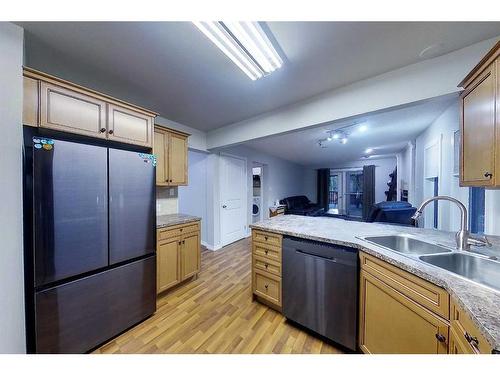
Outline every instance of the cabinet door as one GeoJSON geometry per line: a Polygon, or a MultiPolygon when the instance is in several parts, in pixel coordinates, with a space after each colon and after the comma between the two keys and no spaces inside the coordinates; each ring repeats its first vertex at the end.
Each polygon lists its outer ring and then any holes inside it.
{"type": "Polygon", "coordinates": [[[461,165],[461,185],[466,186],[490,186],[495,184],[496,173],[494,169],[495,147],[495,87],[496,83],[495,72],[495,62],[490,67],[472,82],[461,95],[461,116],[462,142],[461,165]]]}
{"type": "Polygon", "coordinates": [[[185,235],[183,238],[181,250],[181,276],[182,280],[186,279],[198,273],[200,269],[200,237],[199,232],[196,232],[185,235]]]}
{"type": "Polygon", "coordinates": [[[179,269],[179,263],[180,237],[170,238],[167,242],[159,243],[157,250],[157,292],[159,293],[173,286],[181,281],[179,269]]]}
{"type": "Polygon", "coordinates": [[[360,298],[360,347],[366,353],[383,354],[435,354],[448,352],[448,322],[440,318],[387,285],[365,271],[361,271],[360,298]]]}
{"type": "Polygon", "coordinates": [[[101,138],[106,138],[105,106],[105,102],[84,94],[41,81],[40,101],[41,99],[40,114],[40,127],[47,128],[63,131],[101,138]]]}
{"type": "Polygon", "coordinates": [[[476,354],[471,345],[468,344],[463,338],[463,333],[454,322],[451,324],[450,331],[449,350],[449,354],[476,354]]]}
{"type": "Polygon", "coordinates": [[[147,147],[152,147],[153,125],[152,117],[114,104],[108,104],[108,139],[116,141],[134,144],[147,147]]]}
{"type": "Polygon", "coordinates": [[[34,79],[27,77],[23,77],[23,125],[26,125],[36,127],[38,126],[38,81],[34,79]]]}
{"type": "Polygon", "coordinates": [[[170,133],[169,136],[168,159],[168,176],[170,185],[187,185],[188,180],[187,173],[187,140],[185,136],[179,135],[174,133],[170,133]]]}
{"type": "Polygon", "coordinates": [[[167,178],[167,165],[166,161],[167,149],[168,135],[163,131],[155,129],[154,134],[154,143],[153,152],[156,156],[157,160],[156,171],[156,185],[163,186],[168,185],[167,178]]]}

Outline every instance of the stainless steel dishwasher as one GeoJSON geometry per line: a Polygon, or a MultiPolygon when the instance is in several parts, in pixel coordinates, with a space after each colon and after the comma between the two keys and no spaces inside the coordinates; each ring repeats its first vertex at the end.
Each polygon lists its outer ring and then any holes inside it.
{"type": "Polygon", "coordinates": [[[357,249],[301,239],[293,237],[285,237],[283,241],[283,312],[287,318],[345,347],[353,350],[357,350],[358,280],[358,253],[357,249]]]}

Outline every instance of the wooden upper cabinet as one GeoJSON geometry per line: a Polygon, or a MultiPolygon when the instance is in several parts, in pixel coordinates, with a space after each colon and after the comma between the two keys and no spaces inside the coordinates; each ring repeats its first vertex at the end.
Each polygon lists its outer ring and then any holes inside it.
{"type": "Polygon", "coordinates": [[[468,75],[460,84],[464,89],[460,96],[460,127],[461,131],[460,186],[475,186],[500,187],[500,127],[499,123],[500,97],[500,86],[498,72],[500,45],[499,41],[495,46],[468,75]]]}
{"type": "Polygon", "coordinates": [[[23,95],[23,125],[38,126],[49,129],[137,145],[149,148],[153,147],[153,124],[156,113],[147,110],[50,75],[28,68],[24,68],[23,95]]]}
{"type": "Polygon", "coordinates": [[[154,142],[153,153],[157,156],[156,179],[156,185],[161,186],[176,186],[188,184],[188,144],[187,139],[189,135],[178,131],[169,129],[159,126],[155,126],[154,133],[154,142]]]}
{"type": "Polygon", "coordinates": [[[168,140],[168,135],[165,131],[158,130],[155,127],[154,134],[154,141],[153,152],[156,156],[157,160],[156,171],[156,185],[163,186],[168,186],[168,182],[167,178],[168,174],[166,161],[168,140]]]}
{"type": "Polygon", "coordinates": [[[80,134],[100,138],[106,138],[106,102],[87,95],[49,83],[41,82],[40,119],[40,127],[80,134]]]}
{"type": "Polygon", "coordinates": [[[171,133],[169,139],[168,155],[169,161],[169,173],[170,183],[174,185],[187,185],[188,181],[187,166],[188,160],[187,149],[188,151],[187,137],[176,133],[171,133]]]}
{"type": "Polygon", "coordinates": [[[152,117],[114,104],[108,104],[108,139],[116,141],[141,145],[147,147],[152,147],[153,127],[152,117]]]}
{"type": "Polygon", "coordinates": [[[23,77],[23,124],[26,125],[36,127],[38,126],[38,100],[39,98],[38,81],[34,79],[26,77],[23,77]]]}

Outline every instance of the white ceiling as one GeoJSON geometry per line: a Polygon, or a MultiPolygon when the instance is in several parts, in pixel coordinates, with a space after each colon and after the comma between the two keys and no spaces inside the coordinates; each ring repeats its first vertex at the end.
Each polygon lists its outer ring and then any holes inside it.
{"type": "Polygon", "coordinates": [[[359,160],[366,156],[365,151],[368,147],[374,150],[370,155],[374,158],[393,155],[403,149],[409,141],[413,140],[427,128],[453,101],[457,101],[457,95],[451,95],[400,108],[363,116],[347,121],[340,121],[333,124],[271,137],[248,141],[245,145],[266,153],[306,166],[315,168],[342,167],[342,163],[359,160]],[[324,142],[325,148],[321,148],[318,144],[318,140],[326,138],[329,130],[341,128],[349,125],[348,131],[348,144],[341,144],[337,141],[324,142]],[[361,124],[366,125],[368,130],[362,132],[358,131],[361,124]]]}
{"type": "MultiPolygon", "coordinates": [[[[353,82],[419,61],[419,52],[431,45],[439,45],[423,58],[443,54],[495,36],[500,35],[500,22],[483,23],[477,22],[409,22],[269,22],[268,27],[281,49],[285,63],[282,69],[260,80],[252,81],[189,22],[21,22],[26,32],[26,62],[34,68],[55,69],[59,60],[73,61],[90,73],[96,89],[109,86],[109,94],[135,100],[140,105],[153,109],[169,119],[203,130],[208,130],[242,120],[353,82]],[[124,92],[113,92],[118,86],[124,92]]],[[[70,78],[70,66],[55,73],[70,78]]]]}

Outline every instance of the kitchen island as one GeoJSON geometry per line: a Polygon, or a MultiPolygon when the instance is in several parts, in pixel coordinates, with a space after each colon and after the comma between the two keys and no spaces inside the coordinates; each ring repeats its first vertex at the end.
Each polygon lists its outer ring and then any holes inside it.
{"type": "MultiPolygon", "coordinates": [[[[500,292],[459,276],[446,270],[364,240],[363,237],[374,236],[407,235],[417,239],[454,249],[455,245],[454,233],[425,229],[370,223],[348,221],[324,217],[312,217],[285,215],[251,225],[254,232],[253,240],[268,233],[280,236],[271,239],[276,242],[269,249],[279,249],[282,236],[289,236],[336,245],[346,246],[359,249],[361,261],[360,304],[360,341],[364,335],[363,317],[366,311],[362,311],[364,303],[363,277],[365,273],[363,263],[366,259],[392,272],[390,277],[393,284],[391,291],[395,299],[405,297],[410,294],[401,289],[408,288],[408,280],[416,282],[416,287],[410,293],[418,294],[423,306],[427,302],[430,307],[435,297],[437,307],[425,309],[425,321],[433,320],[440,323],[440,329],[445,329],[446,333],[436,332],[436,338],[452,351],[451,347],[455,344],[451,329],[448,335],[448,328],[453,326],[455,318],[471,329],[476,330],[484,339],[483,348],[489,352],[496,352],[500,350],[500,292]]],[[[488,254],[500,254],[500,239],[496,237],[489,237],[494,246],[488,250],[488,254]]],[[[471,336],[469,342],[474,346],[476,337],[471,336]]],[[[409,309],[422,307],[409,304],[409,309]]],[[[371,351],[360,345],[361,349],[366,352],[371,351]]],[[[365,279],[370,280],[371,275],[367,275],[365,279]]],[[[377,277],[373,282],[380,282],[377,277]]],[[[273,266],[279,262],[275,259],[273,266]]],[[[473,251],[481,251],[478,247],[473,251]]],[[[442,348],[436,352],[443,352],[442,348]]]]}

